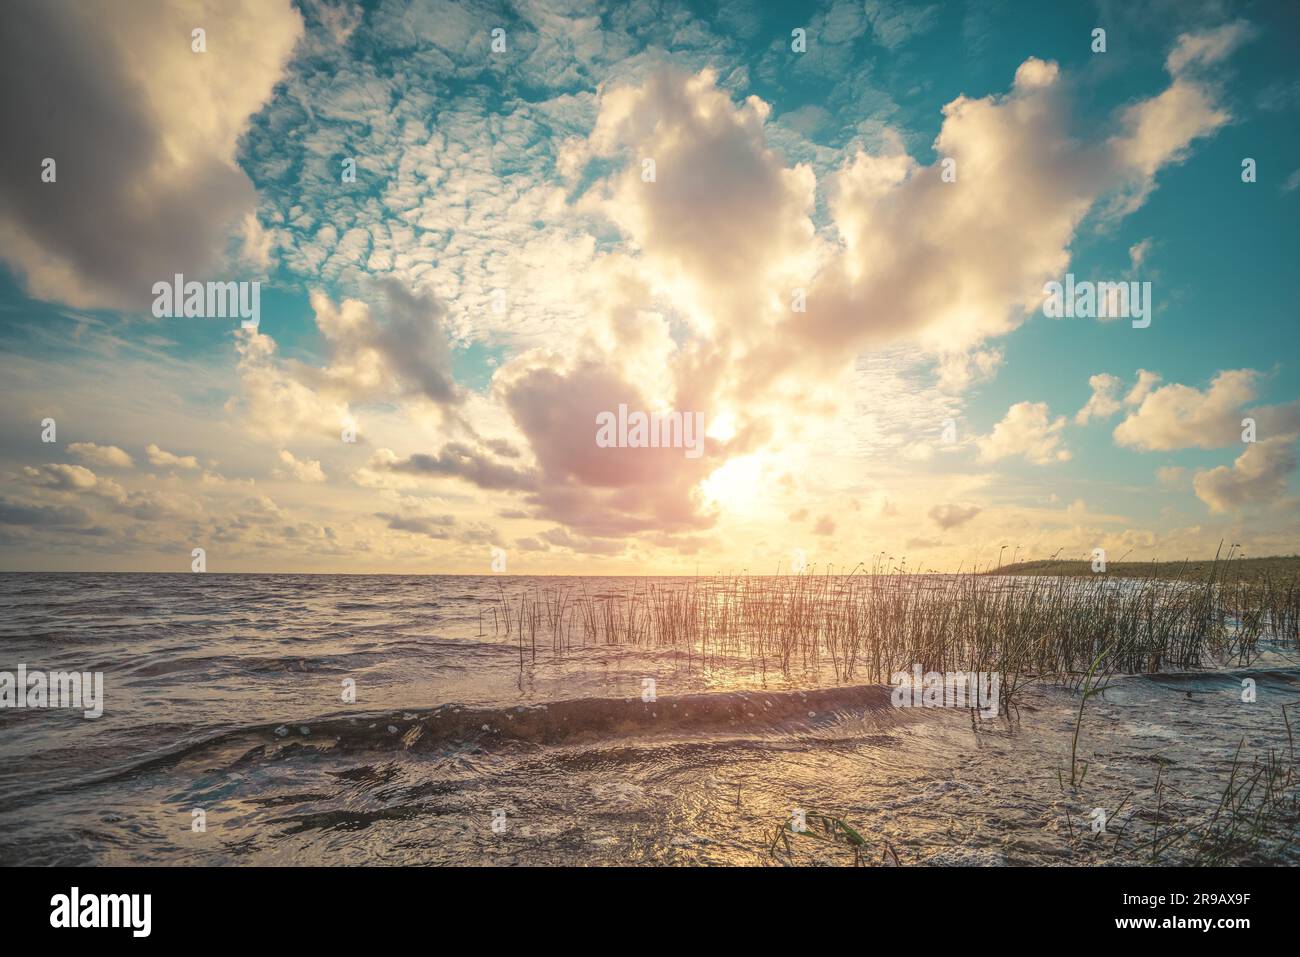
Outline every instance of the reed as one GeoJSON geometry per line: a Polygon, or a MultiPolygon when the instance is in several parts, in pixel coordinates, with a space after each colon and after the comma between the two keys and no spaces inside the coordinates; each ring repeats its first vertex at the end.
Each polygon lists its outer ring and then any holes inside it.
{"type": "Polygon", "coordinates": [[[1147,578],[990,576],[977,570],[956,574],[920,573],[878,558],[870,569],[860,564],[847,574],[750,575],[738,574],[686,578],[580,579],[571,584],[499,588],[492,618],[494,633],[518,644],[521,666],[537,657],[539,632],[549,638],[549,652],[560,656],[580,647],[603,645],[675,649],[691,662],[707,665],[747,663],[764,673],[830,672],[838,682],[888,682],[893,674],[920,664],[925,671],[998,671],[1003,677],[1002,702],[1011,707],[1019,682],[1042,678],[1077,681],[1105,650],[1107,673],[1136,673],[1249,665],[1258,655],[1262,638],[1293,647],[1300,643],[1300,576],[1239,576],[1231,558],[1215,560],[1207,575],[1202,564],[1195,577],[1179,578],[1165,568],[1147,578]]]}

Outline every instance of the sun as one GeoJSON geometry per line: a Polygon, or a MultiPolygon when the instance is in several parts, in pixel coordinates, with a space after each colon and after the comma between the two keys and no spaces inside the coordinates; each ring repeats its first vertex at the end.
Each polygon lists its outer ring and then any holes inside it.
{"type": "Polygon", "coordinates": [[[730,460],[715,470],[699,484],[706,501],[726,511],[742,514],[753,514],[764,499],[766,463],[762,454],[755,453],[730,460]]]}

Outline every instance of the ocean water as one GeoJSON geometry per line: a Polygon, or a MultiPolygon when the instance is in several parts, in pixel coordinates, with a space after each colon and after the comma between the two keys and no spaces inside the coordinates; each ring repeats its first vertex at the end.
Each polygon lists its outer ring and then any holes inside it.
{"type": "MultiPolygon", "coordinates": [[[[1080,698],[1068,688],[1038,684],[1023,694],[1013,717],[974,722],[966,710],[892,708],[889,687],[840,682],[823,667],[784,673],[744,657],[674,648],[571,644],[559,654],[540,640],[537,656],[493,627],[493,602],[502,594],[562,587],[597,600],[627,586],[622,579],[287,575],[0,574],[0,669],[103,671],[105,713],[95,720],[61,709],[0,709],[0,864],[704,864],[847,863],[853,856],[842,846],[797,839],[791,856],[772,852],[773,837],[794,812],[835,814],[862,835],[870,862],[913,864],[1147,863],[1141,840],[1212,813],[1235,761],[1289,747],[1281,706],[1300,701],[1300,671],[1287,651],[1276,649],[1246,669],[1118,678],[1086,707],[1078,754],[1090,763],[1083,787],[1069,786],[1070,748],[1080,698]],[[1242,677],[1257,681],[1257,702],[1241,702],[1242,677]],[[355,684],[355,702],[344,701],[345,679],[355,684]],[[1108,829],[1092,831],[1100,808],[1108,829]],[[642,700],[651,678],[655,700],[642,700]]],[[[1241,862],[1300,863],[1294,842],[1269,841],[1241,862]]],[[[1160,862],[1186,863],[1189,851],[1173,845],[1160,862]]]]}

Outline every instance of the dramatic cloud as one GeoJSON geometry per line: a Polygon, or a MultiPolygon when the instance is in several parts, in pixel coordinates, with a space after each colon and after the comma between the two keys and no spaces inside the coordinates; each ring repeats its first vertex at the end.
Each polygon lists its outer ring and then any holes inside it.
{"type": "Polygon", "coordinates": [[[977,99],[960,97],[944,107],[944,121],[933,147],[941,160],[926,168],[906,153],[898,136],[880,153],[858,152],[839,172],[832,185],[831,209],[842,240],[842,253],[829,260],[809,290],[807,315],[789,315],[783,323],[802,348],[774,347],[773,364],[790,355],[823,356],[828,362],[868,345],[906,336],[937,352],[961,350],[1010,331],[1041,306],[1043,283],[1061,277],[1069,262],[1069,245],[1082,219],[1092,210],[1122,212],[1134,209],[1151,190],[1157,170],[1184,157],[1188,144],[1227,123],[1228,113],[1213,107],[1214,88],[1178,71],[1166,92],[1133,105],[1119,119],[1123,133],[1101,143],[1077,136],[1069,125],[1071,110],[1056,64],[1030,57],[1018,68],[1010,93],[977,99]],[[944,182],[944,163],[949,162],[953,181],[944,182]]]}
{"type": "MultiPolygon", "coordinates": [[[[22,288],[75,309],[46,309],[17,293],[1,307],[32,341],[0,364],[18,402],[7,404],[0,525],[15,556],[50,539],[61,562],[118,560],[160,553],[167,566],[202,541],[219,567],[485,571],[489,544],[513,543],[511,572],[590,570],[617,556],[627,571],[774,565],[797,546],[835,564],[906,544],[951,567],[996,539],[1041,549],[1122,540],[1171,548],[1215,540],[1235,518],[1165,535],[1191,488],[1217,514],[1287,500],[1300,403],[1251,408],[1264,374],[1231,369],[1200,391],[1096,359],[1082,337],[1121,332],[1040,320],[1044,282],[1094,264],[1150,274],[1155,249],[1170,275],[1163,306],[1172,316],[1202,290],[1188,277],[1164,218],[1177,206],[1179,228],[1205,228],[1179,203],[1122,222],[1202,140],[1232,122],[1226,60],[1252,33],[1243,23],[1188,34],[1167,23],[1122,85],[1092,83],[1101,56],[1079,77],[1032,55],[989,76],[910,68],[963,28],[938,5],[836,0],[807,13],[808,52],[789,51],[789,29],[755,8],[612,7],[426,2],[165,3],[105,17],[94,6],[19,2],[3,39],[6,131],[17,146],[0,159],[0,253],[22,288]],[[274,279],[259,329],[156,323],[89,310],[147,305],[151,283],[181,271],[198,280],[237,266],[274,279]],[[703,447],[606,447],[596,441],[597,417],[620,409],[704,416],[703,447]],[[1132,452],[1236,446],[1244,416],[1256,418],[1260,440],[1229,467],[1200,457],[1125,465],[1132,452]],[[1085,435],[1090,454],[1047,473],[1018,466],[1066,463],[1068,429],[1123,415],[1112,446],[1085,435]],[[998,375],[998,408],[1028,393],[983,435],[988,406],[974,394],[998,375]],[[1109,476],[1163,482],[1158,537],[1153,503],[1109,476]],[[57,417],[61,439],[95,437],[66,446],[37,441],[44,417],[57,417]],[[1005,397],[1026,362],[1040,364],[1030,392],[1005,397]],[[508,54],[491,53],[487,24],[508,27],[508,54]],[[58,157],[58,182],[39,182],[44,156],[58,157]],[[190,53],[190,30],[205,28],[208,53],[190,53]],[[339,179],[343,159],[356,159],[356,182],[339,179]]],[[[1186,175],[1237,188],[1214,156],[1186,175]]],[[[1160,352],[1166,374],[1189,374],[1188,352],[1160,352]]]]}
{"type": "Polygon", "coordinates": [[[605,200],[599,209],[619,225],[661,279],[689,306],[686,315],[699,329],[725,339],[735,336],[737,348],[768,333],[774,295],[787,307],[791,289],[811,279],[812,260],[814,229],[809,216],[814,202],[815,176],[805,164],[790,168],[766,145],[763,128],[771,107],[755,96],[737,106],[716,85],[717,75],[707,71],[694,76],[659,70],[638,86],[621,86],[604,93],[590,142],[594,155],[624,158],[624,169],[604,183],[605,200]],[[647,160],[654,163],[653,181],[648,181],[647,160]]]}
{"type": "Polygon", "coordinates": [[[250,427],[263,435],[282,440],[304,435],[339,438],[345,426],[361,432],[353,405],[411,399],[426,400],[455,427],[467,429],[457,409],[466,397],[455,384],[451,369],[451,350],[444,324],[445,308],[431,292],[412,293],[393,280],[384,280],[374,285],[374,303],[348,298],[337,305],[322,292],[312,292],[310,299],[317,328],[325,340],[327,357],[323,366],[277,357],[277,344],[271,336],[257,331],[240,330],[238,344],[243,403],[250,427]]]}
{"type": "Polygon", "coordinates": [[[152,284],[179,272],[203,281],[224,261],[229,240],[256,208],[253,185],[235,163],[237,140],[250,115],[266,101],[303,29],[300,16],[287,0],[142,4],[101,5],[70,0],[23,0],[6,8],[6,29],[0,33],[0,78],[6,91],[0,110],[7,148],[0,152],[0,254],[23,277],[32,296],[84,308],[140,309],[150,303],[152,284]],[[207,53],[191,52],[191,30],[206,29],[207,53]],[[57,179],[47,184],[40,179],[45,158],[55,160],[57,179]]]}
{"type": "MultiPolygon", "coordinates": [[[[500,372],[496,383],[517,426],[528,440],[541,472],[535,490],[524,499],[543,517],[558,521],[587,535],[610,536],[654,529],[674,533],[710,527],[717,517],[705,508],[695,486],[719,464],[711,458],[709,439],[700,458],[687,458],[684,448],[599,447],[595,441],[598,414],[616,411],[621,403],[634,411],[654,408],[639,388],[615,374],[607,365],[583,361],[570,369],[539,355],[523,357],[500,372]]],[[[691,411],[691,402],[668,402],[666,408],[691,411]]]]}
{"type": "Polygon", "coordinates": [[[349,298],[336,307],[323,293],[312,293],[311,300],[317,325],[329,345],[329,364],[321,371],[300,365],[294,367],[300,380],[321,390],[358,400],[390,397],[395,394],[421,396],[440,405],[456,404],[461,398],[452,378],[450,349],[444,324],[445,309],[432,293],[413,294],[392,279],[377,284],[378,306],[349,298]]]}

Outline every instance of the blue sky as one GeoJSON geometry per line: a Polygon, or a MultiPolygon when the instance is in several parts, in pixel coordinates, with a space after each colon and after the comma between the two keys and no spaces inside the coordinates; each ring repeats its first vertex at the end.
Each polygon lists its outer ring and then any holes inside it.
{"type": "Polygon", "coordinates": [[[1237,540],[1252,554],[1295,551],[1300,387],[1292,281],[1300,191],[1296,7],[1283,3],[597,4],[165,3],[118,22],[72,7],[58,23],[32,6],[28,28],[82,58],[68,76],[15,50],[4,70],[51,102],[14,110],[15,171],[0,211],[0,316],[6,400],[0,564],[7,568],[181,568],[203,546],[218,570],[484,571],[503,552],[513,571],[634,573],[773,566],[795,554],[847,567],[881,550],[939,568],[989,560],[1005,542],[1031,553],[1179,558],[1237,540]],[[673,449],[597,448],[591,419],[618,404],[705,414],[711,444],[698,462],[673,449]],[[222,320],[153,317],[150,287],[179,271],[191,279],[262,282],[261,323],[254,334],[222,320]],[[1155,310],[1149,329],[1118,320],[1045,318],[1034,297],[1068,271],[1082,281],[1150,281],[1155,310]],[[58,153],[59,181],[40,183],[41,160],[58,153]],[[1259,420],[1257,441],[1240,441],[1243,416],[1259,420]],[[39,441],[46,416],[58,420],[57,441],[39,441]],[[939,179],[945,158],[957,162],[955,183],[939,179]],[[67,119],[108,91],[80,124],[67,119]]]}

